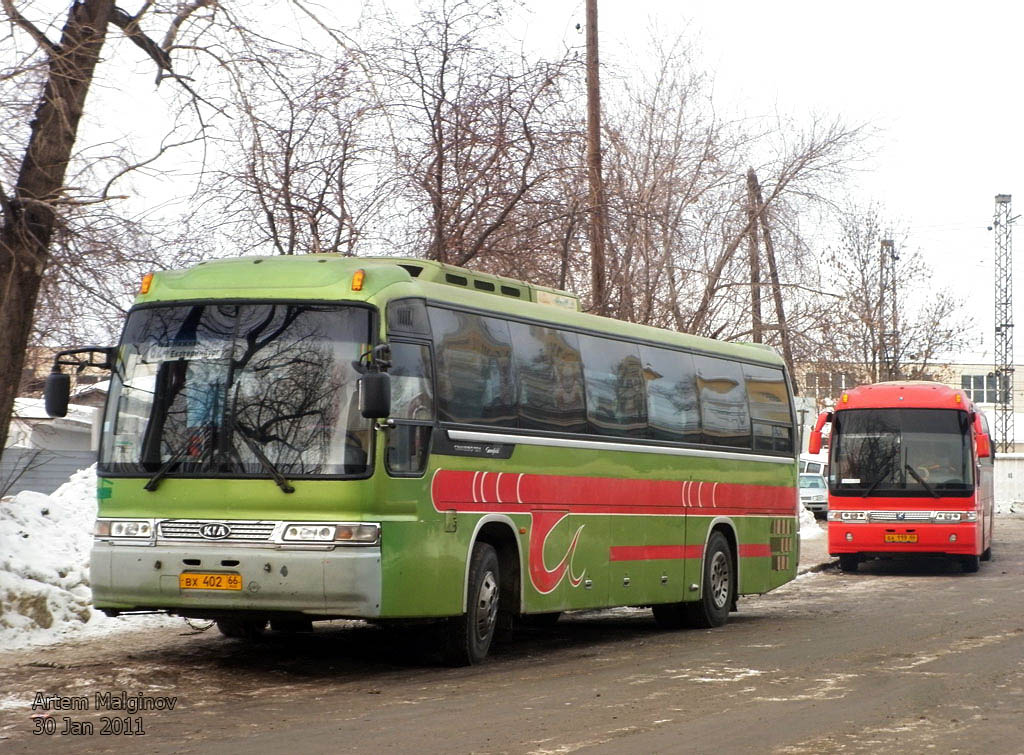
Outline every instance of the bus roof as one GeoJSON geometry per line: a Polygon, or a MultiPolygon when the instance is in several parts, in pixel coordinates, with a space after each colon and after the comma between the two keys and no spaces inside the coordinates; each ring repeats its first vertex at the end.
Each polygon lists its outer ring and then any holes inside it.
{"type": "Polygon", "coordinates": [[[968,411],[974,410],[970,399],[964,391],[941,383],[925,381],[892,381],[857,387],[844,392],[836,406],[836,410],[875,408],[950,408],[968,411]]]}
{"type": "Polygon", "coordinates": [[[135,305],[174,301],[219,300],[279,300],[350,301],[368,302],[382,308],[392,299],[414,297],[586,330],[593,330],[628,339],[663,343],[740,359],[781,366],[783,361],[772,348],[759,344],[729,343],[580,312],[578,296],[564,291],[422,259],[394,257],[352,257],[330,254],[230,258],[207,261],[186,270],[156,272],[147,293],[138,295],[135,305]],[[359,291],[353,288],[353,276],[361,269],[365,273],[359,291]]]}

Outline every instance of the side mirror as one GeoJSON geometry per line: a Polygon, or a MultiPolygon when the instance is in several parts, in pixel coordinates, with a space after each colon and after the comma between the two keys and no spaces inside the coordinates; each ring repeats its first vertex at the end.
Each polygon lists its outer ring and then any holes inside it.
{"type": "Polygon", "coordinates": [[[390,404],[391,394],[389,374],[381,372],[368,372],[358,378],[359,396],[359,407],[361,414],[364,418],[375,419],[386,418],[390,413],[391,408],[390,404]]]}
{"type": "Polygon", "coordinates": [[[981,433],[976,435],[976,446],[977,458],[987,458],[991,456],[991,443],[990,438],[987,434],[981,433]]]}
{"type": "Polygon", "coordinates": [[[825,424],[832,420],[832,413],[826,411],[819,414],[814,427],[808,439],[808,453],[812,455],[820,454],[823,440],[822,435],[822,430],[825,424]]]}
{"type": "Polygon", "coordinates": [[[51,372],[46,379],[44,389],[44,403],[47,414],[52,417],[65,417],[67,413],[70,395],[70,376],[60,372],[51,372]]]}

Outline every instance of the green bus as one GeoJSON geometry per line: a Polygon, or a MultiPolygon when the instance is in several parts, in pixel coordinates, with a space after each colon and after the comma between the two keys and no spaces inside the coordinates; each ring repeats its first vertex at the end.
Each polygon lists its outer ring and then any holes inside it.
{"type": "Polygon", "coordinates": [[[253,637],[266,629],[306,629],[311,621],[352,617],[377,622],[429,620],[447,662],[470,665],[486,657],[496,630],[555,620],[565,610],[649,605],[659,626],[721,626],[741,595],[764,593],[794,578],[798,559],[797,446],[790,383],[782,360],[767,346],[721,342],[585,314],[572,294],[425,260],[308,255],[221,260],[146,276],[117,348],[76,348],[59,354],[46,388],[49,412],[66,412],[69,377],[60,367],[102,366],[113,370],[98,460],[98,515],[90,570],[94,605],[108,614],[155,610],[214,621],[228,637],[253,637]]]}

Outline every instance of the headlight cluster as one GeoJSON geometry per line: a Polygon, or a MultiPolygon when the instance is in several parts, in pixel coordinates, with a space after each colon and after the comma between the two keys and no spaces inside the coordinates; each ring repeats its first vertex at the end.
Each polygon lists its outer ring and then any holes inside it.
{"type": "Polygon", "coordinates": [[[939,522],[977,522],[977,512],[971,511],[938,511],[933,514],[934,521],[939,522]]]}
{"type": "Polygon", "coordinates": [[[376,544],[379,539],[379,524],[351,523],[342,524],[300,523],[287,523],[284,527],[281,539],[285,542],[311,542],[315,543],[336,542],[343,542],[363,544],[376,544]]]}
{"type": "Polygon", "coordinates": [[[96,520],[95,535],[101,537],[147,539],[151,538],[154,531],[152,522],[148,520],[96,520]]]}
{"type": "Polygon", "coordinates": [[[868,520],[868,512],[864,511],[843,511],[829,510],[827,517],[827,521],[860,522],[864,522],[868,520]]]}

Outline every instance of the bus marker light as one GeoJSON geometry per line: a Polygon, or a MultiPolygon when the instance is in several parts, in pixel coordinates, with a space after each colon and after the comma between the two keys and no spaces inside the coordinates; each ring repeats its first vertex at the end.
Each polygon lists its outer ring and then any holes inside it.
{"type": "Polygon", "coordinates": [[[853,535],[850,531],[845,534],[845,539],[849,542],[853,542],[853,535]]]}
{"type": "Polygon", "coordinates": [[[949,542],[951,543],[955,543],[957,539],[957,538],[956,534],[950,534],[949,537],[949,542]]]}
{"type": "Polygon", "coordinates": [[[154,273],[147,273],[142,279],[140,286],[140,294],[144,295],[149,293],[150,288],[154,277],[154,273]]]}
{"type": "Polygon", "coordinates": [[[523,527],[520,527],[519,529],[519,533],[522,534],[526,534],[527,532],[527,528],[523,527]]]}
{"type": "Polygon", "coordinates": [[[363,287],[365,276],[365,272],[363,269],[359,269],[354,272],[352,279],[351,288],[354,291],[361,291],[363,287]]]}

